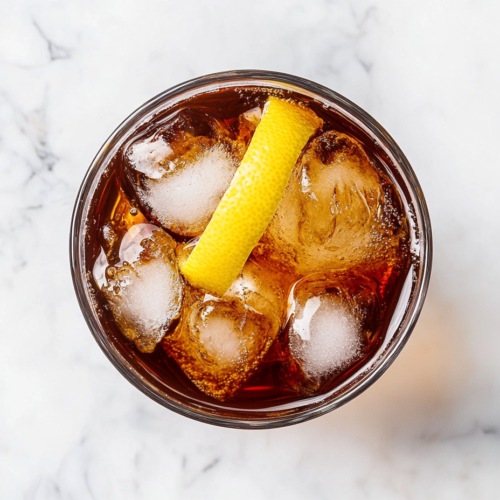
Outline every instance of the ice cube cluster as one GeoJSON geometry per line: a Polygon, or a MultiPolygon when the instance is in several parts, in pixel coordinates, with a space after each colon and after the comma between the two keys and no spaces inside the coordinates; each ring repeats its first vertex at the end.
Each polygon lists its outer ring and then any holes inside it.
{"type": "Polygon", "coordinates": [[[264,358],[271,353],[281,360],[280,383],[301,394],[314,394],[331,379],[355,364],[366,354],[367,345],[381,323],[381,310],[377,282],[362,275],[364,264],[391,266],[408,230],[392,205],[391,185],[370,161],[358,142],[341,133],[329,131],[313,139],[298,161],[283,199],[270,225],[237,279],[224,297],[215,297],[186,283],[178,269],[197,243],[196,237],[202,233],[232,179],[261,116],[261,108],[254,108],[239,116],[237,134],[232,133],[218,120],[187,111],[181,112],[158,131],[138,137],[124,152],[125,178],[130,199],[121,191],[113,212],[101,228],[102,248],[94,263],[93,275],[120,330],[143,352],[151,352],[159,342],[198,389],[221,401],[235,396],[256,371],[264,358]]]}

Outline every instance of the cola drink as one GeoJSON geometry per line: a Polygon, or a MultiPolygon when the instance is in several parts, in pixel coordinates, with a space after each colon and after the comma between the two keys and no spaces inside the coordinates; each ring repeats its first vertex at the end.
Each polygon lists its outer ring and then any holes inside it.
{"type": "Polygon", "coordinates": [[[391,166],[376,142],[339,111],[295,90],[253,84],[200,92],[159,111],[143,123],[138,123],[108,159],[90,194],[84,239],[86,282],[99,323],[127,361],[180,397],[224,414],[228,411],[255,412],[307,403],[312,398],[325,397],[368,364],[383,345],[411,266],[418,266],[418,258],[412,250],[416,227],[405,194],[401,191],[391,166]],[[324,121],[303,149],[277,211],[235,282],[222,298],[192,285],[182,276],[181,267],[197,243],[231,181],[260,122],[269,95],[301,103],[324,121]]]}

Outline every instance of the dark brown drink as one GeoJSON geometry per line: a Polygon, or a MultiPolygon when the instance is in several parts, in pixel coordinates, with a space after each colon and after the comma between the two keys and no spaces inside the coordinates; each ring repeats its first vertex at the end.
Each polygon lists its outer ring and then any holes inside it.
{"type": "Polygon", "coordinates": [[[418,258],[410,252],[415,229],[409,218],[407,194],[398,188],[399,175],[384,151],[361,127],[336,110],[295,91],[254,86],[242,86],[201,93],[165,109],[133,131],[112,157],[93,191],[87,221],[85,252],[88,284],[100,322],[114,345],[132,365],[170,392],[195,405],[225,414],[229,411],[264,412],[324,398],[366,365],[382,346],[411,266],[418,267],[418,258]],[[309,140],[296,165],[281,204],[234,286],[222,298],[188,284],[179,269],[201,236],[248,147],[270,94],[302,103],[323,120],[323,126],[309,140]]]}

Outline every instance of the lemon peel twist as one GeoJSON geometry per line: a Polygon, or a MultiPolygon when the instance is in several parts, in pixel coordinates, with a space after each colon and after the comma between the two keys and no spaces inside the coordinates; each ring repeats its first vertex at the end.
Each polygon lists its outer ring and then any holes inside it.
{"type": "Polygon", "coordinates": [[[194,250],[181,268],[182,273],[191,284],[221,296],[226,292],[242,269],[247,259],[268,226],[281,200],[298,157],[311,136],[323,123],[321,119],[306,107],[292,101],[269,96],[266,103],[262,119],[256,129],[249,146],[237,171],[194,250]]]}

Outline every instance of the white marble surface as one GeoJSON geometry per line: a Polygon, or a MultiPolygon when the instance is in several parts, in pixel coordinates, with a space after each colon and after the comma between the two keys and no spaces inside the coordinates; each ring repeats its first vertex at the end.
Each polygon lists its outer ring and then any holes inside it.
{"type": "Polygon", "coordinates": [[[500,59],[499,1],[493,0],[335,0],[180,1],[57,0],[0,0],[0,498],[5,499],[275,499],[429,499],[500,499],[500,416],[499,197],[500,59]],[[187,420],[156,405],[127,383],[104,357],[86,327],[73,292],[68,265],[68,233],[73,202],[84,172],[104,139],[122,119],[145,100],[175,83],[206,73],[235,68],[260,68],[289,72],[318,81],[342,93],[368,110],[389,130],[407,154],[424,187],[434,224],[435,258],[431,289],[420,321],[406,349],[386,374],[368,391],[343,408],[317,420],[282,430],[251,432],[220,429],[187,420]]]}

